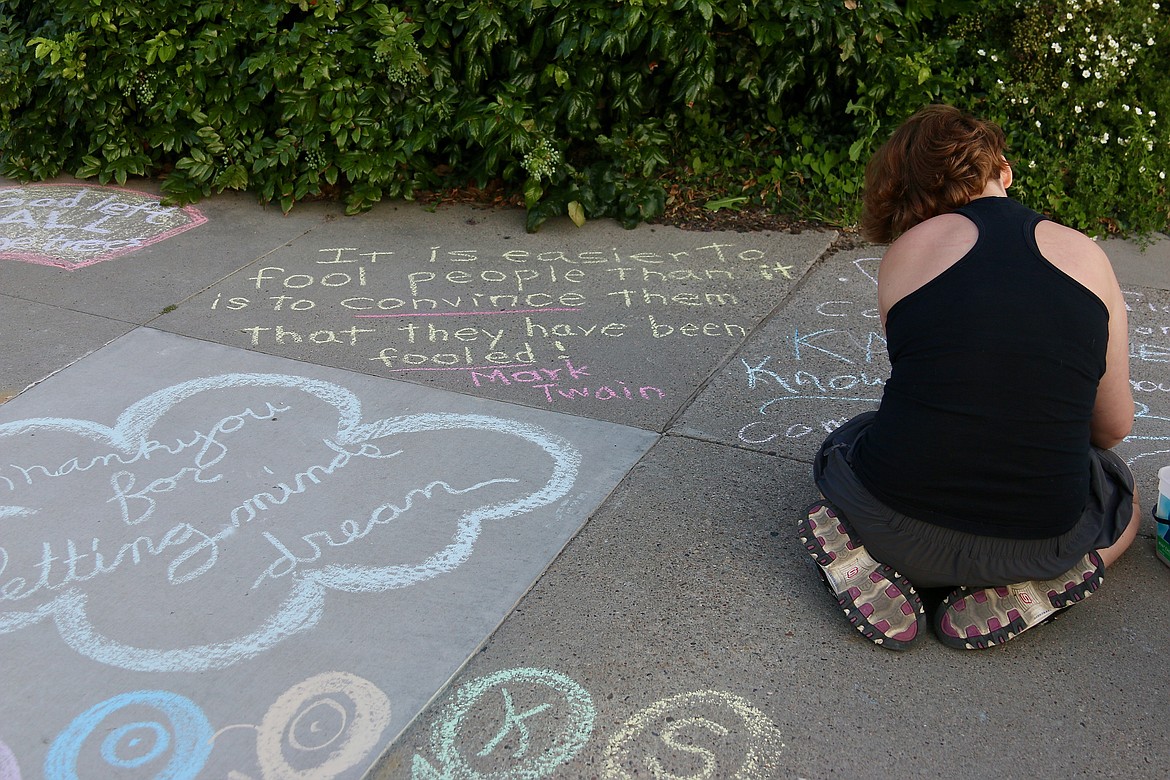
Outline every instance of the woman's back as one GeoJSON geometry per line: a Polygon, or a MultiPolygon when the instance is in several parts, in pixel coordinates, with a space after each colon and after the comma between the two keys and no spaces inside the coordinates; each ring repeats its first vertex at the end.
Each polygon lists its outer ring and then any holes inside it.
{"type": "MultiPolygon", "coordinates": [[[[944,219],[952,221],[951,243],[939,242],[941,256],[912,258],[920,285],[915,288],[893,271],[893,281],[881,278],[885,293],[902,288],[900,298],[882,301],[893,370],[874,424],[857,443],[853,466],[868,489],[894,509],[928,522],[975,534],[1039,539],[1064,533],[1076,520],[1088,495],[1090,427],[1099,381],[1105,372],[1110,313],[1098,295],[1044,257],[1034,238],[1040,215],[1005,197],[981,197],[944,219]],[[972,246],[957,259],[946,257],[963,249],[965,240],[972,246]]],[[[882,278],[893,269],[883,261],[882,278]]]]}

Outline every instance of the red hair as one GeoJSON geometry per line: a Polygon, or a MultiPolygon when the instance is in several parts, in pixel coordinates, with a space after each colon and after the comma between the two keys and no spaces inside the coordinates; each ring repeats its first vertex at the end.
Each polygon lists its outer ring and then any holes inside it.
{"type": "Polygon", "coordinates": [[[996,124],[978,119],[953,107],[939,104],[925,107],[907,119],[875,153],[866,167],[861,224],[862,236],[876,243],[888,243],[915,225],[937,215],[954,211],[981,193],[989,181],[998,177],[1006,163],[1003,156],[1007,148],[1005,134],[996,124]]]}

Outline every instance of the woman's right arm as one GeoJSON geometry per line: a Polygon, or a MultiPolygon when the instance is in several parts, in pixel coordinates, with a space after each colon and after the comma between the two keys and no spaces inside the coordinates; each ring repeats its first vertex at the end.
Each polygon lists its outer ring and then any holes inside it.
{"type": "Polygon", "coordinates": [[[1108,450],[1120,443],[1131,431],[1134,419],[1134,407],[1129,370],[1129,334],[1126,304],[1108,257],[1097,243],[1080,232],[1050,221],[1043,221],[1036,226],[1036,240],[1042,254],[1051,262],[1097,295],[1107,307],[1109,315],[1105,373],[1100,380],[1090,424],[1092,444],[1108,450]]]}

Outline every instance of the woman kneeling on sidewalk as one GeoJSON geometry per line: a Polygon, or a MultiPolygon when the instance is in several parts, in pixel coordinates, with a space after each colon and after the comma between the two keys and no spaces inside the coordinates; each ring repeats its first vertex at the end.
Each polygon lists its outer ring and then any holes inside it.
{"type": "Polygon", "coordinates": [[[1135,417],[1128,372],[1128,333],[1125,303],[1107,257],[1092,239],[1050,221],[1006,196],[1013,176],[1002,129],[948,106],[934,105],[917,112],[879,149],[866,170],[862,230],[867,240],[890,245],[881,262],[877,294],[892,370],[878,410],[852,419],[826,439],[814,464],[814,477],[823,497],[800,521],[800,536],[852,624],[881,646],[901,650],[925,630],[926,616],[917,588],[953,588],[934,614],[934,631],[947,646],[980,649],[1007,641],[1096,591],[1108,567],[1131,545],[1140,524],[1131,472],[1110,449],[1128,435],[1135,417]]]}

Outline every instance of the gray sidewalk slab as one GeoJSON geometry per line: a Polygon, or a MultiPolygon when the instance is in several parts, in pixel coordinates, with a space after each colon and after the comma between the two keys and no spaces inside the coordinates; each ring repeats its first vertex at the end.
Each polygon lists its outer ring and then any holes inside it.
{"type": "Polygon", "coordinates": [[[1113,238],[1102,241],[1101,245],[1113,264],[1120,283],[1124,285],[1165,290],[1170,290],[1170,236],[1162,234],[1155,234],[1142,241],[1130,241],[1113,238]]]}
{"type": "Polygon", "coordinates": [[[0,377],[0,401],[7,400],[54,371],[75,361],[135,327],[130,323],[6,295],[0,293],[0,319],[4,324],[0,338],[4,357],[0,377]]]}
{"type": "Polygon", "coordinates": [[[654,440],[644,431],[290,361],[141,328],[83,359],[0,408],[0,524],[0,666],[1,738],[28,773],[43,765],[46,776],[104,776],[131,768],[167,776],[290,776],[356,777],[467,660],[654,440]],[[253,742],[222,735],[240,724],[254,730],[253,742]]]}

